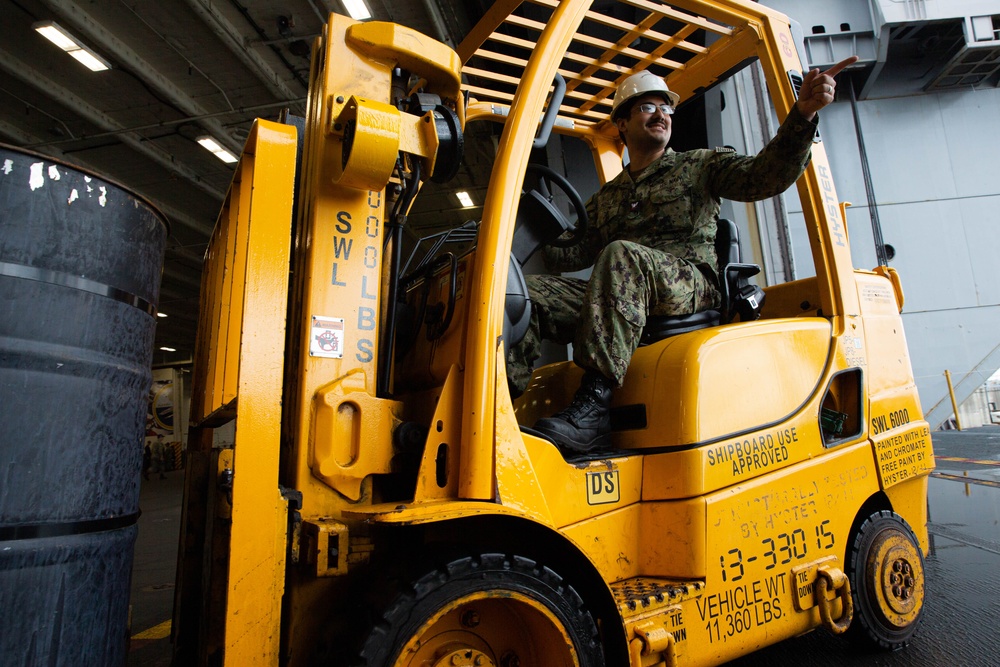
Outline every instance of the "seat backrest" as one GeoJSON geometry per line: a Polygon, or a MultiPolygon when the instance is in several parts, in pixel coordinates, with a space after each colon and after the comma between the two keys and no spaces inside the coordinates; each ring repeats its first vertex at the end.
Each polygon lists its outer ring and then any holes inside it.
{"type": "Polygon", "coordinates": [[[742,321],[751,321],[759,318],[764,299],[764,293],[761,288],[749,282],[749,278],[759,273],[760,267],[754,264],[744,264],[741,260],[741,251],[737,226],[733,221],[720,218],[717,222],[716,251],[717,253],[722,301],[721,312],[721,323],[729,323],[738,313],[742,321]]]}
{"type": "Polygon", "coordinates": [[[756,319],[763,299],[763,291],[748,284],[747,278],[757,273],[760,269],[755,265],[742,265],[738,229],[734,221],[718,218],[715,245],[717,255],[722,303],[720,308],[679,316],[648,316],[639,344],[648,344],[667,337],[729,322],[738,311],[744,320],[756,319]],[[752,303],[752,309],[745,306],[747,302],[752,303]],[[751,290],[744,294],[744,289],[751,290]]]}
{"type": "Polygon", "coordinates": [[[715,242],[719,271],[723,270],[726,265],[741,262],[741,252],[738,229],[736,223],[731,220],[719,218],[717,222],[717,230],[715,242]]]}

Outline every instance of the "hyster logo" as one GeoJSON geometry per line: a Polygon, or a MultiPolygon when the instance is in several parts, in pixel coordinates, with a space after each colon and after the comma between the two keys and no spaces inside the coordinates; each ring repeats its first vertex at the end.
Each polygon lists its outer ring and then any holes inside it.
{"type": "Polygon", "coordinates": [[[604,471],[590,472],[586,473],[587,489],[587,498],[588,504],[592,505],[614,503],[620,500],[619,470],[612,470],[610,471],[604,471]]]}

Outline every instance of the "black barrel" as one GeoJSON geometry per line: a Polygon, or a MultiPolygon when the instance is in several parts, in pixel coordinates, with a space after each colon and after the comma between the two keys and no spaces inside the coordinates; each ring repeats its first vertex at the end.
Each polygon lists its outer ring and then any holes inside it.
{"type": "Polygon", "coordinates": [[[164,220],[147,202],[106,180],[44,157],[0,145],[0,665],[125,665],[131,568],[137,527],[139,486],[157,304],[167,230],[164,220]]]}

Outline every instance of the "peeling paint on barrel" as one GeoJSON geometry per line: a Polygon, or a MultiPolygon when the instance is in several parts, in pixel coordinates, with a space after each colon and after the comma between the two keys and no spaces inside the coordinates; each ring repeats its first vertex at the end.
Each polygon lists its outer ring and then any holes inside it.
{"type": "Polygon", "coordinates": [[[152,206],[115,184],[39,155],[0,145],[0,387],[0,661],[0,665],[118,665],[125,664],[130,580],[138,510],[138,493],[155,317],[167,230],[162,218],[152,206]]]}

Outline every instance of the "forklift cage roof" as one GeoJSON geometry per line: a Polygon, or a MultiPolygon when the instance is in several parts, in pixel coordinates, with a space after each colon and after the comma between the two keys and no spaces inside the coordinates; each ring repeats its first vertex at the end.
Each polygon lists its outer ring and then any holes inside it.
{"type": "MultiPolygon", "coordinates": [[[[609,119],[613,95],[619,84],[628,76],[644,69],[666,79],[671,90],[680,94],[682,104],[757,57],[761,38],[760,21],[777,18],[787,24],[786,18],[761,6],[744,2],[699,2],[673,1],[669,5],[649,0],[617,0],[613,2],[596,1],[586,14],[556,70],[567,82],[556,125],[562,128],[596,128],[609,119]]],[[[476,101],[509,106],[542,32],[560,0],[498,0],[457,49],[463,63],[463,89],[476,101]]]]}

